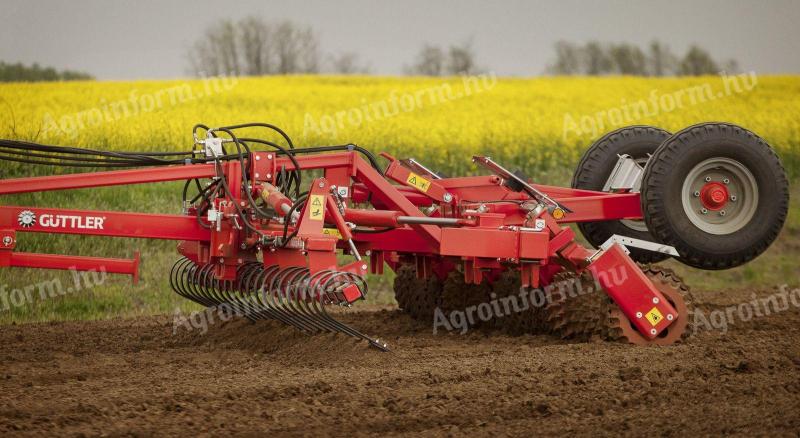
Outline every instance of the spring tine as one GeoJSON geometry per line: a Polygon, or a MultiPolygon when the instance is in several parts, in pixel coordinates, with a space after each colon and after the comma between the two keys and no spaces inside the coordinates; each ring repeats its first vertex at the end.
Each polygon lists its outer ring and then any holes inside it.
{"type": "Polygon", "coordinates": [[[196,281],[196,285],[201,295],[207,298],[212,303],[212,307],[220,304],[222,301],[216,294],[216,289],[215,280],[213,273],[214,266],[209,264],[208,264],[201,267],[197,272],[196,281]]]}
{"type": "Polygon", "coordinates": [[[274,270],[274,266],[267,267],[261,266],[252,272],[247,280],[250,296],[249,300],[253,303],[253,308],[256,309],[255,317],[262,319],[272,319],[282,321],[280,316],[269,303],[262,299],[263,290],[265,289],[264,283],[274,270]]]}
{"type": "Polygon", "coordinates": [[[237,275],[237,286],[238,293],[236,297],[236,307],[234,310],[238,315],[242,315],[253,321],[260,318],[260,314],[264,309],[253,299],[254,295],[252,285],[252,278],[263,266],[257,262],[252,262],[241,266],[237,275]]]}
{"type": "Polygon", "coordinates": [[[334,332],[343,332],[337,324],[331,322],[330,318],[325,318],[325,316],[321,309],[325,304],[326,297],[320,293],[319,284],[320,277],[326,275],[325,271],[317,273],[309,279],[309,293],[307,299],[302,302],[308,314],[313,316],[316,321],[325,327],[327,331],[334,332]]]}
{"type": "Polygon", "coordinates": [[[180,282],[183,280],[186,268],[185,265],[187,262],[191,263],[186,257],[182,257],[175,262],[170,272],[170,276],[169,280],[171,288],[178,294],[183,297],[191,300],[196,301],[194,297],[190,295],[180,282]]]}
{"type": "Polygon", "coordinates": [[[184,257],[178,260],[173,266],[172,274],[170,279],[173,290],[180,295],[185,297],[203,306],[209,306],[211,302],[206,299],[197,293],[193,286],[193,277],[198,267],[189,259],[184,257]]]}
{"type": "Polygon", "coordinates": [[[291,307],[305,320],[314,325],[319,330],[324,331],[335,332],[334,328],[328,324],[323,319],[319,318],[317,313],[312,311],[307,303],[316,299],[313,292],[313,286],[311,283],[311,276],[308,269],[303,268],[301,279],[295,280],[294,289],[295,296],[291,307]]]}
{"type": "Polygon", "coordinates": [[[307,268],[296,268],[289,279],[285,289],[285,298],[287,307],[300,319],[310,326],[316,331],[328,331],[327,327],[319,322],[317,318],[304,312],[301,307],[300,302],[307,299],[309,286],[308,285],[309,274],[307,268]]]}
{"type": "Polygon", "coordinates": [[[312,333],[318,332],[321,329],[309,319],[304,318],[304,316],[296,311],[292,304],[295,299],[296,291],[302,284],[303,273],[305,275],[305,268],[301,267],[289,267],[278,273],[278,286],[275,290],[280,301],[282,309],[287,313],[294,322],[312,333]]]}
{"type": "Polygon", "coordinates": [[[176,261],[170,272],[170,285],[177,294],[207,307],[226,305],[235,314],[253,321],[267,318],[277,320],[307,333],[329,332],[340,333],[367,341],[370,345],[387,352],[387,346],[378,339],[374,339],[337,320],[327,312],[325,305],[341,304],[338,294],[343,288],[356,284],[365,296],[368,286],[364,278],[356,274],[332,270],[324,270],[311,274],[308,268],[296,266],[281,269],[278,265],[265,266],[258,262],[248,262],[238,267],[236,280],[218,280],[214,274],[215,266],[211,264],[197,265],[190,259],[183,257],[176,261]]]}
{"type": "Polygon", "coordinates": [[[263,264],[256,262],[252,262],[245,265],[239,275],[239,297],[238,301],[241,305],[241,309],[237,309],[252,321],[268,317],[270,309],[262,304],[258,299],[258,293],[257,280],[260,274],[264,269],[263,264]]]}
{"type": "MultiPolygon", "coordinates": [[[[374,339],[345,324],[340,322],[328,314],[321,300],[314,300],[320,313],[320,317],[323,318],[336,327],[341,332],[357,338],[365,340],[372,346],[382,351],[389,351],[387,344],[376,338],[374,339]]],[[[364,287],[362,293],[366,294],[366,283],[361,277],[354,274],[335,271],[323,271],[317,274],[328,275],[328,278],[320,278],[322,282],[320,292],[327,295],[332,289],[331,286],[342,282],[338,277],[345,277],[344,284],[353,283],[359,284],[359,287],[364,287]]],[[[330,303],[334,300],[329,297],[326,297],[330,303]]]]}
{"type": "Polygon", "coordinates": [[[256,299],[265,309],[264,316],[280,321],[288,325],[293,325],[291,321],[281,310],[273,300],[272,285],[275,276],[280,269],[277,265],[272,265],[261,271],[254,281],[254,285],[256,288],[256,299]]]}
{"type": "Polygon", "coordinates": [[[286,311],[281,301],[275,301],[280,298],[280,290],[283,286],[283,277],[287,270],[281,270],[279,266],[274,266],[269,275],[265,278],[264,287],[261,293],[263,299],[270,304],[270,306],[282,322],[293,326],[303,331],[310,332],[314,332],[294,318],[290,313],[286,311]]]}

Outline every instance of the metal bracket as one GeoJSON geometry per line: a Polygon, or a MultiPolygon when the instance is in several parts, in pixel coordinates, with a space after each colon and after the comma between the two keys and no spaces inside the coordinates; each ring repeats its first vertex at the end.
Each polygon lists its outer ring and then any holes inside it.
{"type": "Polygon", "coordinates": [[[628,190],[639,193],[644,170],[630,155],[623,154],[618,156],[619,158],[615,166],[605,184],[602,191],[606,192],[622,190],[628,190]]]}
{"type": "Polygon", "coordinates": [[[613,244],[617,243],[625,247],[630,247],[642,249],[650,251],[662,253],[677,257],[679,254],[675,248],[671,246],[639,239],[618,235],[614,234],[600,246],[600,250],[608,250],[613,244]]]}
{"type": "Polygon", "coordinates": [[[570,213],[573,211],[549,197],[549,196],[533,187],[526,181],[520,178],[494,161],[489,157],[481,156],[473,156],[472,161],[485,167],[505,179],[515,181],[533,198],[538,201],[562,210],[562,214],[565,212],[570,213]]]}
{"type": "Polygon", "coordinates": [[[222,146],[223,140],[222,138],[212,137],[206,138],[203,143],[204,145],[204,150],[206,157],[211,158],[215,158],[223,155],[223,150],[222,146]]]}
{"type": "Polygon", "coordinates": [[[441,176],[413,158],[408,158],[404,160],[399,161],[417,173],[430,176],[433,179],[442,179],[441,176]]]}

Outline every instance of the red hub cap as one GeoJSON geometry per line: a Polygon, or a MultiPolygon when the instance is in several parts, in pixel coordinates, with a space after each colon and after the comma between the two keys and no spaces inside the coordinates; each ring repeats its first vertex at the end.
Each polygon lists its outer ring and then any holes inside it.
{"type": "Polygon", "coordinates": [[[725,185],[718,182],[707,182],[702,188],[700,192],[700,199],[704,207],[710,210],[720,210],[727,204],[729,197],[728,191],[725,185]]]}

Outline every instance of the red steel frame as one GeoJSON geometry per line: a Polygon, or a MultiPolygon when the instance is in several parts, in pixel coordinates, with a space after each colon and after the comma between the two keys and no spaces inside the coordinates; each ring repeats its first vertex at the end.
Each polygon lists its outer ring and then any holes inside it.
{"type": "MultiPolygon", "coordinates": [[[[570,228],[558,225],[563,223],[641,218],[639,193],[608,193],[540,185],[533,186],[573,212],[557,220],[544,211],[534,218],[518,204],[531,200],[526,194],[509,189],[498,175],[437,179],[415,174],[388,155],[390,163],[384,176],[353,151],[294,156],[302,171],[323,169],[325,177],[314,180],[308,199],[325,202],[307,203],[298,223],[289,228],[298,234],[285,248],[262,248],[256,243],[259,236],[239,226],[235,218],[235,202],[244,206],[241,180],[242,166],[235,160],[219,164],[200,164],[0,180],[0,195],[223,177],[227,179],[233,198],[214,201],[225,219],[217,228],[200,227],[195,214],[177,215],[44,208],[20,206],[0,206],[0,267],[23,267],[85,270],[96,269],[138,276],[138,256],[130,260],[16,252],[17,233],[32,232],[180,240],[179,251],[198,263],[218,263],[217,276],[231,279],[241,262],[256,260],[256,253],[263,250],[264,262],[283,266],[306,265],[313,271],[332,268],[364,274],[369,270],[382,273],[384,262],[394,268],[403,260],[416,263],[420,276],[443,275],[456,264],[462,264],[466,281],[478,283],[509,267],[521,270],[524,285],[538,286],[567,263],[578,271],[588,268],[593,252],[578,245],[570,228]],[[446,227],[433,224],[411,224],[380,233],[350,232],[344,216],[360,225],[394,221],[397,216],[424,218],[434,217],[463,219],[458,226],[446,227]],[[370,264],[360,261],[337,268],[336,249],[349,249],[345,241],[351,238],[358,252],[370,255],[370,264]],[[332,186],[347,187],[348,203],[370,204],[377,210],[339,209],[331,193],[332,186]],[[334,223],[342,240],[325,231],[325,223],[334,223]],[[20,219],[25,211],[40,219],[34,223],[24,223],[20,219]],[[420,209],[433,205],[441,207],[429,216],[420,209]]],[[[274,183],[279,169],[296,170],[294,160],[267,152],[255,152],[248,161],[253,195],[258,196],[262,183],[274,183]]],[[[625,313],[651,309],[654,297],[662,314],[676,312],[646,278],[637,285],[647,291],[634,296],[611,284],[603,285],[626,301],[625,313]]],[[[614,253],[615,258],[602,256],[591,265],[592,272],[626,263],[635,267],[633,262],[614,253]]],[[[283,225],[256,222],[261,235],[283,236],[283,225]]],[[[666,320],[655,329],[662,331],[670,323],[666,320]]],[[[641,326],[649,338],[650,328],[641,326]]]]}

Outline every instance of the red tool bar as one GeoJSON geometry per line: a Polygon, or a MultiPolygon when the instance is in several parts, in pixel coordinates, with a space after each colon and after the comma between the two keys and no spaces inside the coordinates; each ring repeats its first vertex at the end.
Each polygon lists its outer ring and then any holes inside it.
{"type": "Polygon", "coordinates": [[[93,211],[13,206],[0,206],[0,229],[8,229],[20,232],[32,232],[142,238],[173,240],[202,241],[210,241],[210,230],[201,227],[194,216],[188,216],[102,211],[93,211]]]}
{"type": "Polygon", "coordinates": [[[556,221],[560,223],[567,223],[627,219],[642,219],[640,193],[625,193],[623,194],[600,194],[593,196],[582,196],[567,198],[553,198],[557,201],[573,211],[567,214],[561,219],[556,221]]]}
{"type": "Polygon", "coordinates": [[[137,285],[139,277],[138,269],[140,261],[140,257],[138,251],[135,255],[134,259],[125,259],[90,257],[32,253],[16,252],[10,253],[10,267],[31,268],[63,270],[84,271],[90,271],[131,275],[133,278],[133,283],[137,285]]]}
{"type": "MultiPolygon", "coordinates": [[[[389,182],[364,160],[359,157],[355,156],[355,162],[357,173],[357,179],[363,183],[372,192],[374,197],[382,202],[391,209],[401,211],[405,216],[426,217],[423,213],[389,182]]],[[[441,228],[433,225],[412,225],[413,228],[422,234],[434,251],[438,251],[441,238],[441,228]]]]}
{"type": "Polygon", "coordinates": [[[367,226],[388,227],[399,227],[398,219],[401,215],[400,211],[384,210],[346,209],[344,217],[346,221],[354,223],[357,225],[367,226]]]}
{"type": "Polygon", "coordinates": [[[46,191],[74,189],[109,186],[150,183],[213,177],[216,172],[213,164],[198,164],[147,168],[100,172],[93,172],[50,176],[8,179],[0,180],[0,195],[46,191]]]}
{"type": "MultiPolygon", "coordinates": [[[[360,159],[355,152],[338,152],[336,153],[324,153],[304,155],[297,154],[295,157],[302,170],[323,169],[327,169],[341,167],[352,167],[357,159],[360,159]]],[[[295,170],[295,166],[292,160],[285,156],[279,156],[276,164],[276,168],[284,167],[288,170],[295,170]]],[[[258,152],[257,155],[265,156],[267,153],[258,152]]]]}
{"type": "MultiPolygon", "coordinates": [[[[412,188],[404,186],[393,186],[401,193],[412,203],[417,206],[429,206],[433,204],[433,199],[420,192],[412,188]]],[[[365,203],[372,198],[370,197],[371,191],[364,184],[356,183],[351,187],[353,188],[352,199],[354,203],[365,203]]],[[[377,207],[385,206],[378,200],[372,199],[372,201],[376,201],[378,204],[372,203],[377,207]]]]}

